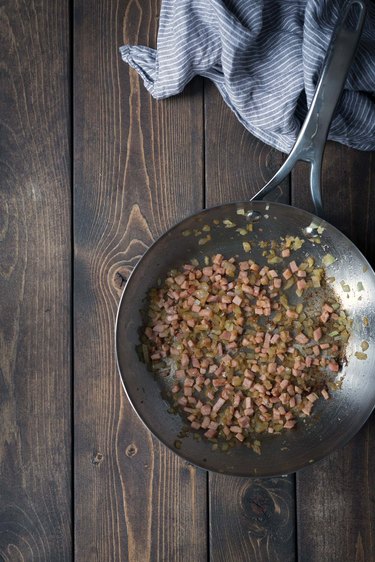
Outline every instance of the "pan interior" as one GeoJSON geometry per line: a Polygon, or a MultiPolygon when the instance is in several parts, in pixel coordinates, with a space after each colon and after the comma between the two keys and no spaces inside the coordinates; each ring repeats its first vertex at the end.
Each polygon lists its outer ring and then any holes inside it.
{"type": "Polygon", "coordinates": [[[128,281],[118,311],[116,339],[118,365],[125,390],[134,408],[145,424],[163,443],[190,462],[204,468],[222,473],[243,476],[268,476],[290,473],[318,460],[345,443],[358,431],[372,411],[375,401],[375,360],[373,327],[375,319],[375,275],[368,263],[351,241],[331,225],[309,213],[286,205],[264,202],[245,202],[225,205],[207,210],[186,219],[167,232],[145,254],[128,281]],[[240,445],[227,452],[212,451],[211,444],[205,440],[197,441],[191,435],[181,440],[181,448],[177,451],[175,445],[178,434],[186,425],[182,417],[168,412],[170,405],[165,399],[158,379],[148,371],[136,352],[142,320],[141,314],[148,290],[164,278],[169,270],[180,266],[194,258],[203,264],[205,256],[221,253],[226,257],[237,256],[240,260],[251,258],[262,263],[261,251],[255,243],[250,254],[243,251],[243,239],[234,228],[227,228],[223,222],[230,220],[240,228],[250,221],[254,223],[253,231],[249,236],[250,241],[277,240],[282,236],[291,235],[303,238],[316,235],[315,225],[323,227],[320,244],[306,243],[293,256],[298,261],[310,255],[319,263],[324,255],[330,252],[337,260],[327,268],[327,274],[335,278],[332,285],[354,323],[347,351],[348,363],[344,366],[342,388],[333,393],[333,400],[319,400],[314,409],[312,416],[304,421],[300,420],[295,428],[280,435],[268,435],[257,437],[262,443],[262,452],[259,456],[251,450],[240,445]],[[198,245],[205,233],[195,236],[193,231],[200,231],[207,223],[211,228],[211,239],[203,245],[198,245]],[[363,340],[369,343],[366,360],[358,360],[355,355],[363,340]],[[343,286],[349,285],[350,291],[344,291],[343,286]],[[188,237],[186,231],[193,232],[188,237]]]}

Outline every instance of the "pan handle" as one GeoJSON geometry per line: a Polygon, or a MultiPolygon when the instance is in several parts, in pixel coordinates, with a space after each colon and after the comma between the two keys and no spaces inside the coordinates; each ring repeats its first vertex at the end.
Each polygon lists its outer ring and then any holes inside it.
{"type": "Polygon", "coordinates": [[[321,73],[311,105],[293,148],[280,170],[272,178],[251,200],[259,200],[275,189],[289,174],[297,161],[302,160],[311,163],[310,180],[311,194],[317,216],[323,216],[323,210],[321,190],[321,168],[324,149],[333,114],[341,95],[362,31],[366,14],[366,0],[349,0],[342,11],[336,24],[328,47],[321,73]]]}

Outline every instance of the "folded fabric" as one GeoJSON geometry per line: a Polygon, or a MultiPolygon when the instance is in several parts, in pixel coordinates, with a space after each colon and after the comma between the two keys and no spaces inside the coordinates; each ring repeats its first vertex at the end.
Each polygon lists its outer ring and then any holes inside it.
{"type": "MultiPolygon", "coordinates": [[[[344,8],[345,0],[163,0],[156,50],[142,46],[124,46],[120,48],[122,59],[138,71],[150,93],[159,100],[179,93],[196,74],[207,77],[215,83],[225,101],[245,127],[259,139],[284,152],[290,152],[313,96],[321,67],[338,14],[344,8]]],[[[332,123],[328,138],[358,149],[375,151],[375,3],[370,0],[365,25],[360,44],[332,123]]]]}

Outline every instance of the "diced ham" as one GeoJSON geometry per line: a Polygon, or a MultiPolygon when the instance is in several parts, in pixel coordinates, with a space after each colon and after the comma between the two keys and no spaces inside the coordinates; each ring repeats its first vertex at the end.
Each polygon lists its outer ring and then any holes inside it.
{"type": "Polygon", "coordinates": [[[326,311],[325,311],[321,314],[320,319],[323,322],[321,323],[326,323],[328,321],[329,317],[329,313],[326,311]]]}
{"type": "Polygon", "coordinates": [[[248,428],[250,424],[250,420],[248,416],[243,416],[238,418],[238,423],[241,428],[248,428]]]}
{"type": "Polygon", "coordinates": [[[214,379],[212,382],[213,386],[216,388],[218,388],[226,385],[227,380],[223,378],[221,379],[214,379]]]}
{"type": "Polygon", "coordinates": [[[287,391],[290,396],[294,396],[295,392],[294,387],[292,384],[289,384],[287,387],[287,391]]]}
{"type": "Polygon", "coordinates": [[[309,416],[310,415],[313,404],[311,402],[307,402],[304,406],[301,411],[305,414],[309,416]]]}
{"type": "Polygon", "coordinates": [[[243,388],[248,389],[246,390],[250,389],[253,383],[254,382],[250,379],[245,377],[242,383],[243,388]]]}
{"type": "Polygon", "coordinates": [[[199,311],[199,316],[205,318],[212,318],[213,314],[213,312],[212,310],[208,308],[204,308],[199,311]]]}
{"type": "Polygon", "coordinates": [[[299,269],[295,261],[294,260],[290,262],[289,265],[290,270],[292,273],[296,273],[298,270],[299,269]]]}
{"type": "Polygon", "coordinates": [[[313,332],[313,339],[318,342],[321,339],[322,335],[322,331],[320,327],[317,327],[313,332]]]}
{"type": "Polygon", "coordinates": [[[263,347],[266,349],[268,349],[270,345],[271,335],[268,331],[265,335],[264,340],[263,347]]]}
{"type": "Polygon", "coordinates": [[[207,416],[211,413],[212,407],[208,404],[206,404],[202,406],[200,411],[203,416],[207,416]]]}
{"type": "Polygon", "coordinates": [[[316,345],[312,347],[313,351],[313,352],[315,356],[319,356],[320,353],[320,349],[318,345],[316,345]]]}
{"type": "Polygon", "coordinates": [[[225,404],[225,400],[223,398],[219,398],[215,404],[214,405],[212,409],[212,410],[214,413],[219,411],[221,407],[225,404]]]}
{"type": "Polygon", "coordinates": [[[245,400],[245,409],[250,409],[252,406],[252,401],[250,397],[246,397],[245,400]]]}
{"type": "Polygon", "coordinates": [[[305,359],[306,368],[307,367],[311,367],[312,362],[312,358],[311,356],[307,356],[305,359]]]}
{"type": "Polygon", "coordinates": [[[198,369],[200,368],[200,362],[194,355],[191,359],[191,360],[193,367],[194,367],[198,369]]]}
{"type": "Polygon", "coordinates": [[[277,365],[278,364],[274,362],[270,362],[267,369],[269,374],[271,374],[276,373],[277,365]]]}
{"type": "Polygon", "coordinates": [[[299,343],[303,345],[307,343],[308,343],[309,340],[302,332],[295,337],[295,340],[299,343]]]}
{"type": "Polygon", "coordinates": [[[244,412],[245,416],[253,416],[254,412],[254,409],[252,408],[247,408],[249,409],[245,409],[244,412]]]}
{"type": "Polygon", "coordinates": [[[228,331],[223,331],[220,337],[222,340],[229,341],[231,337],[231,333],[228,331]]]}
{"type": "Polygon", "coordinates": [[[237,426],[231,426],[230,429],[231,432],[234,433],[241,433],[242,431],[241,427],[237,426]]]}
{"type": "Polygon", "coordinates": [[[335,361],[331,360],[328,365],[328,368],[333,372],[338,372],[339,370],[339,366],[335,361]]]}
{"type": "Polygon", "coordinates": [[[262,394],[265,394],[266,390],[263,385],[257,383],[253,385],[253,389],[257,391],[262,394]]]}
{"type": "Polygon", "coordinates": [[[183,284],[186,278],[185,279],[185,275],[179,275],[175,277],[174,280],[176,284],[181,285],[183,284]]]}
{"type": "Polygon", "coordinates": [[[189,362],[189,356],[185,353],[183,353],[181,357],[181,366],[184,367],[188,366],[189,362]]]}
{"type": "Polygon", "coordinates": [[[210,421],[211,421],[209,416],[205,416],[203,419],[202,423],[201,421],[201,426],[203,429],[207,429],[210,423],[210,421]]]}
{"type": "Polygon", "coordinates": [[[208,438],[209,439],[210,439],[214,438],[216,434],[216,430],[212,429],[208,429],[204,434],[204,436],[208,438]]]}

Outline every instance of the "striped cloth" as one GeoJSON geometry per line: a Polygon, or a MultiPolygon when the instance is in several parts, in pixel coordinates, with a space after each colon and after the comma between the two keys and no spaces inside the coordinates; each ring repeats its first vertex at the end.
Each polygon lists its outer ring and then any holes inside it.
{"type": "MultiPolygon", "coordinates": [[[[319,73],[335,22],[345,0],[163,0],[160,16],[157,50],[141,46],[124,46],[120,49],[123,60],[138,71],[153,98],[162,99],[179,93],[195,75],[205,76],[215,83],[225,101],[245,127],[258,138],[281,151],[289,152],[293,145],[313,95],[319,73]]],[[[340,102],[331,126],[329,138],[358,149],[375,151],[375,2],[370,0],[365,29],[340,102]]]]}

